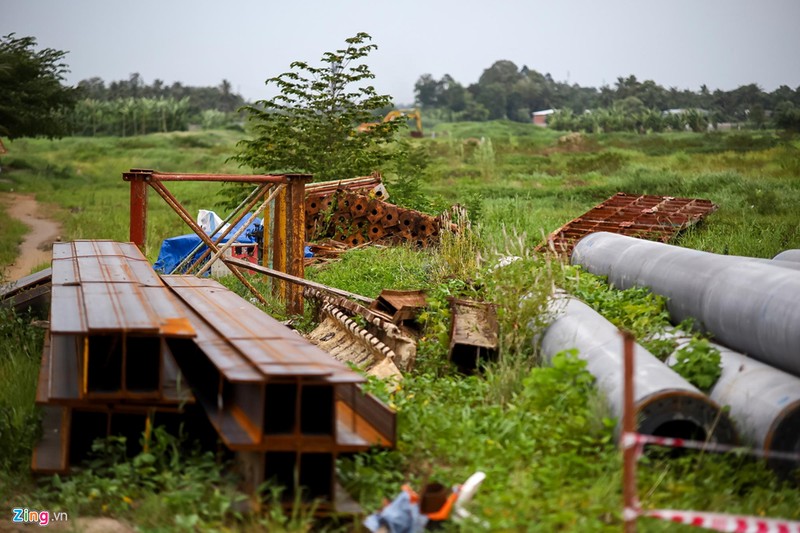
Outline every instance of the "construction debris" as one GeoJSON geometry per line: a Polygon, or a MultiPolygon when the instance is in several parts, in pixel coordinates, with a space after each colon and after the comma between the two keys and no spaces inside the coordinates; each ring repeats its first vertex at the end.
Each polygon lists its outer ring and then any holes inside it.
{"type": "Polygon", "coordinates": [[[452,319],[451,323],[449,355],[450,360],[464,373],[470,373],[475,371],[481,362],[496,360],[499,348],[498,333],[499,327],[495,304],[453,298],[449,298],[452,319]]]}
{"type": "Polygon", "coordinates": [[[417,316],[427,305],[427,295],[425,291],[421,290],[392,290],[384,289],[375,301],[370,305],[370,309],[376,312],[382,313],[388,317],[394,324],[404,326],[411,329],[418,329],[418,325],[414,322],[417,316]]]}
{"type": "Polygon", "coordinates": [[[6,306],[13,307],[19,313],[32,309],[41,316],[46,316],[50,304],[51,282],[52,269],[48,268],[10,283],[0,285],[0,306],[6,306]]]}
{"type": "MultiPolygon", "coordinates": [[[[289,503],[296,497],[321,500],[317,512],[358,510],[337,487],[334,467],[338,454],[364,451],[374,446],[393,447],[396,442],[395,413],[376,398],[360,389],[364,378],[214,280],[184,276],[158,277],[135,245],[100,240],[55,244],[51,317],[37,392],[37,403],[45,405],[44,434],[33,455],[32,470],[43,473],[68,472],[70,465],[84,459],[95,438],[112,434],[124,434],[132,444],[155,423],[165,422],[177,428],[186,418],[206,412],[199,417],[215,440],[218,436],[235,455],[245,478],[245,488],[255,494],[263,481],[272,480],[287,488],[281,496],[289,503]]],[[[384,346],[378,349],[390,363],[393,353],[384,346]]],[[[363,341],[378,347],[377,338],[363,337],[363,341]]]]}
{"type": "Polygon", "coordinates": [[[544,243],[537,246],[536,251],[550,250],[568,257],[577,241],[590,233],[602,231],[637,237],[644,239],[666,242],[683,229],[695,224],[707,215],[715,211],[719,207],[708,200],[693,198],[678,198],[669,196],[635,195],[619,192],[582,215],[572,220],[549,235],[544,243]]]}
{"type": "Polygon", "coordinates": [[[305,337],[311,342],[327,352],[336,359],[344,363],[351,363],[365,370],[369,374],[382,379],[402,380],[402,375],[394,363],[395,353],[376,337],[362,328],[353,320],[330,304],[324,304],[321,309],[323,318],[319,325],[305,337]]]}
{"type": "Polygon", "coordinates": [[[344,312],[350,316],[360,316],[367,321],[366,330],[373,334],[382,342],[392,349],[395,354],[393,362],[401,371],[408,371],[413,368],[416,357],[416,339],[413,333],[404,327],[394,324],[388,316],[370,309],[348,299],[313,288],[307,287],[304,291],[304,296],[309,299],[315,300],[324,305],[327,304],[344,312]]]}
{"type": "Polygon", "coordinates": [[[353,248],[369,242],[388,244],[408,243],[417,247],[425,247],[437,241],[441,226],[441,219],[417,211],[396,206],[385,201],[389,197],[378,174],[370,177],[310,184],[306,187],[305,216],[306,240],[313,241],[329,238],[353,248]]]}

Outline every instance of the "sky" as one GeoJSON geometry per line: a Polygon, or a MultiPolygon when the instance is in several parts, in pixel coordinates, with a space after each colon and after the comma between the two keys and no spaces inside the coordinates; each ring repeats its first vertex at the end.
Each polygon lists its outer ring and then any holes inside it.
{"type": "Polygon", "coordinates": [[[731,90],[752,82],[769,92],[782,85],[800,87],[800,0],[549,0],[403,0],[296,0],[292,2],[265,0],[0,0],[0,35],[35,36],[39,45],[67,51],[68,84],[98,75],[107,82],[126,78],[137,71],[148,85],[155,79],[195,86],[216,86],[225,78],[249,101],[274,96],[275,89],[264,85],[264,80],[289,70],[291,61],[302,60],[317,64],[323,53],[344,47],[346,38],[365,31],[379,48],[365,60],[376,77],[373,84],[379,92],[392,95],[396,104],[413,103],[415,81],[426,72],[438,79],[446,73],[467,87],[497,60],[508,60],[551,75],[554,79],[587,86],[613,85],[619,76],[635,75],[639,80],[651,79],[663,86],[697,91],[703,83],[711,89],[731,90]]]}

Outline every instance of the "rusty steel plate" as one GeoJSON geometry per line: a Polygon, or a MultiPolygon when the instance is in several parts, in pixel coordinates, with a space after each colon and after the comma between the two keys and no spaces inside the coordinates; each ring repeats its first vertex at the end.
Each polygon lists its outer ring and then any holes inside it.
{"type": "Polygon", "coordinates": [[[100,283],[88,283],[81,286],[86,324],[88,333],[105,332],[128,332],[147,333],[155,335],[168,333],[172,336],[194,336],[194,330],[186,323],[184,327],[177,327],[173,329],[171,325],[180,324],[181,319],[185,320],[185,316],[163,288],[141,287],[127,283],[112,284],[100,283]]]}
{"type": "Polygon", "coordinates": [[[52,276],[51,329],[52,334],[92,334],[100,332],[128,332],[170,336],[191,337],[194,332],[174,297],[161,281],[138,249],[129,243],[118,243],[111,241],[76,241],[54,244],[52,276]]]}
{"type": "Polygon", "coordinates": [[[358,382],[362,380],[360,376],[343,365],[296,333],[239,296],[215,281],[187,276],[163,276],[164,280],[187,306],[198,333],[197,344],[203,351],[210,350],[206,355],[225,376],[231,368],[242,368],[235,355],[227,350],[226,345],[235,350],[240,358],[248,361],[265,376],[315,376],[336,378],[337,381],[358,382]]]}
{"type": "Polygon", "coordinates": [[[265,376],[312,376],[328,378],[335,378],[337,382],[362,382],[363,378],[338,361],[303,338],[298,337],[297,341],[281,340],[233,340],[232,344],[238,348],[244,356],[251,360],[265,376]]]}
{"type": "Polygon", "coordinates": [[[163,276],[165,283],[197,314],[213,324],[213,328],[223,337],[227,339],[276,339],[294,336],[300,338],[297,334],[252,304],[213,280],[197,278],[192,276],[163,276]]]}
{"type": "Polygon", "coordinates": [[[560,254],[569,255],[577,241],[591,233],[601,231],[666,242],[682,230],[696,223],[719,207],[707,199],[649,195],[633,195],[620,192],[554,231],[548,237],[545,243],[540,244],[535,250],[553,249],[560,254]]]}
{"type": "Polygon", "coordinates": [[[84,334],[88,332],[87,323],[84,310],[83,300],[83,296],[79,286],[73,285],[64,286],[58,285],[53,285],[51,293],[51,309],[50,328],[52,333],[73,334],[84,334]]]}
{"type": "Polygon", "coordinates": [[[26,291],[41,285],[46,285],[51,283],[52,275],[52,269],[48,268],[38,272],[18,279],[19,280],[4,284],[0,284],[0,300],[10,298],[22,291],[26,291]]]}

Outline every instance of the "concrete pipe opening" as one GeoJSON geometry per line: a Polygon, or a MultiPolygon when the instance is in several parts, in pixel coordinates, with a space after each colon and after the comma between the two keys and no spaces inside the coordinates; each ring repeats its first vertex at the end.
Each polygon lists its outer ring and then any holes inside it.
{"type": "MultiPolygon", "coordinates": [[[[800,402],[796,402],[785,409],[782,413],[774,422],[767,437],[766,448],[769,450],[788,453],[800,454],[800,402]]],[[[800,460],[796,461],[768,458],[767,463],[782,479],[792,479],[800,485],[800,460]]]]}
{"type": "Polygon", "coordinates": [[[665,437],[724,443],[737,443],[737,433],[729,417],[715,403],[704,396],[687,391],[669,391],[652,396],[639,403],[639,433],[665,437]]]}

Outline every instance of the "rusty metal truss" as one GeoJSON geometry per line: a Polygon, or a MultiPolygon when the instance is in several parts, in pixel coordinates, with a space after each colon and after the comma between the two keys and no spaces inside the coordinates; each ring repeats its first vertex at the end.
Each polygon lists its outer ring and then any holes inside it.
{"type": "Polygon", "coordinates": [[[635,195],[619,192],[582,215],[572,220],[550,234],[545,242],[537,247],[537,251],[549,250],[569,256],[576,242],[589,233],[602,231],[632,236],[644,239],[667,242],[679,232],[701,220],[705,216],[715,211],[719,207],[707,199],[646,195],[635,195]]]}
{"type": "MultiPolygon", "coordinates": [[[[123,180],[130,183],[130,240],[141,248],[145,248],[147,212],[147,196],[148,186],[154,190],[209,249],[205,252],[189,270],[213,254],[208,264],[221,258],[225,248],[220,244],[230,230],[252,210],[262,213],[264,229],[264,264],[271,262],[274,269],[302,278],[304,274],[305,212],[304,206],[305,186],[312,176],[299,174],[259,175],[203,174],[165,173],[147,169],[133,169],[123,174],[123,180]],[[232,221],[228,229],[213,238],[205,233],[174,194],[165,186],[169,182],[241,183],[254,185],[255,189],[237,208],[231,216],[232,221]]],[[[287,302],[287,312],[291,314],[303,314],[302,288],[277,279],[273,285],[273,291],[276,296],[287,302]]],[[[233,275],[264,305],[267,301],[237,267],[228,265],[233,275]]]]}

